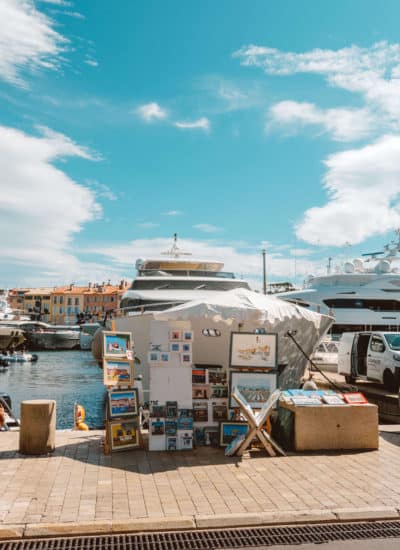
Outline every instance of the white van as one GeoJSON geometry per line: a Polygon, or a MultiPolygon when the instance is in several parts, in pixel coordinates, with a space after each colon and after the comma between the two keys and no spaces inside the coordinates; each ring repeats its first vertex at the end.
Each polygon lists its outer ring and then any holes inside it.
{"type": "Polygon", "coordinates": [[[347,333],[343,333],[340,343],[338,357],[338,373],[344,375],[345,379],[347,383],[354,383],[356,379],[372,380],[383,384],[388,391],[395,392],[399,391],[400,377],[400,332],[369,332],[365,332],[347,333]]]}

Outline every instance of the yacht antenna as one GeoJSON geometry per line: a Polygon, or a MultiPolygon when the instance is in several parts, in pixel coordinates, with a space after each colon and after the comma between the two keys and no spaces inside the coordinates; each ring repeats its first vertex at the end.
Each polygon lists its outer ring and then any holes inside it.
{"type": "Polygon", "coordinates": [[[187,255],[193,255],[189,252],[185,252],[180,250],[177,244],[177,237],[178,239],[177,233],[174,233],[172,247],[168,250],[160,254],[165,255],[171,256],[177,258],[180,256],[187,255]]]}

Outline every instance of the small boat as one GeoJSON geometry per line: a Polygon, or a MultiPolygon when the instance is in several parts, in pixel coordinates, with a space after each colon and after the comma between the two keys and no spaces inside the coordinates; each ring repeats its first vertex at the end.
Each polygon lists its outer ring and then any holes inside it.
{"type": "Polygon", "coordinates": [[[21,351],[15,351],[8,355],[3,355],[5,354],[0,355],[0,360],[10,363],[36,362],[38,359],[38,354],[33,354],[21,351]]]}

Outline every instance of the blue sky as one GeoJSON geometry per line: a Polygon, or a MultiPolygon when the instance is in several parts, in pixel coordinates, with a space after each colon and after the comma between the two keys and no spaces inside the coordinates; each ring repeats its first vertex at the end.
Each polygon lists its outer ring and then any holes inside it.
{"type": "Polygon", "coordinates": [[[157,1],[1,0],[0,7],[0,201],[1,252],[0,287],[48,285],[80,281],[133,278],[135,258],[157,254],[169,246],[173,232],[179,233],[181,246],[198,256],[225,260],[227,268],[249,279],[255,288],[260,288],[261,248],[266,248],[269,280],[291,280],[300,283],[309,273],[324,273],[328,255],[338,264],[346,257],[381,248],[400,226],[400,47],[398,34],[399,2],[385,0],[383,7],[372,1],[201,1],[157,1]]]}

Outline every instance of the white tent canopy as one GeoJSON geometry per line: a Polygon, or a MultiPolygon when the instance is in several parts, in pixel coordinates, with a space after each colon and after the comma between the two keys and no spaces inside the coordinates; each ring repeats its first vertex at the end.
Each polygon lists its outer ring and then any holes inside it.
{"type": "Polygon", "coordinates": [[[296,340],[307,355],[311,354],[333,322],[333,318],[284,301],[274,296],[260,294],[241,288],[210,294],[205,292],[202,300],[194,300],[155,314],[154,318],[161,321],[179,321],[190,320],[195,334],[193,356],[194,364],[220,364],[228,367],[229,358],[230,334],[235,331],[252,332],[261,328],[268,333],[276,333],[278,337],[278,362],[282,368],[280,388],[297,387],[307,365],[307,359],[287,334],[290,329],[295,336],[296,340]],[[204,332],[205,328],[219,329],[220,338],[207,338],[204,332]]]}
{"type": "Polygon", "coordinates": [[[316,328],[320,328],[321,320],[328,317],[270,295],[265,295],[242,288],[237,288],[229,291],[216,292],[201,299],[188,302],[155,314],[155,318],[160,320],[175,319],[184,320],[199,317],[221,321],[231,324],[233,320],[242,321],[250,320],[257,321],[262,324],[266,322],[272,323],[292,318],[303,319],[314,323],[316,328]]]}

